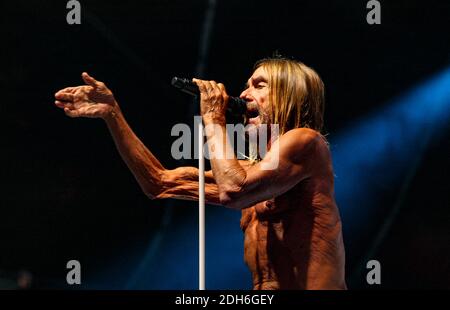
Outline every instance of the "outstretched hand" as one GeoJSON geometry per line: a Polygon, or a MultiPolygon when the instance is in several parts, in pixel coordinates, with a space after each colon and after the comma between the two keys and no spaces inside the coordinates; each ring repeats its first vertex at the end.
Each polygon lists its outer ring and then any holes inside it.
{"type": "Polygon", "coordinates": [[[86,85],[65,88],[55,93],[55,105],[64,110],[65,114],[70,117],[105,118],[113,113],[115,109],[119,109],[112,92],[108,89],[104,83],[96,80],[87,73],[83,71],[82,78],[86,84],[86,85]]]}

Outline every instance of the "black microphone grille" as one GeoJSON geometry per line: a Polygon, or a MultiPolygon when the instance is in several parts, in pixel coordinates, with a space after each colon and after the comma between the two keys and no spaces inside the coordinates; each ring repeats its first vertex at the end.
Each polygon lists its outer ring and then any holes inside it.
{"type": "Polygon", "coordinates": [[[198,87],[195,83],[190,80],[186,78],[173,77],[171,83],[171,85],[188,94],[193,96],[197,96],[200,94],[199,91],[198,87]]]}

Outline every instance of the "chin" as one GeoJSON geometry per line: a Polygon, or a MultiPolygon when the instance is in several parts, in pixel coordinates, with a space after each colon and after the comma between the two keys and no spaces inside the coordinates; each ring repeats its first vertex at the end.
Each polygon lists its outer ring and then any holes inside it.
{"type": "Polygon", "coordinates": [[[255,125],[255,126],[259,127],[261,125],[261,121],[260,116],[256,116],[258,117],[250,118],[249,117],[247,124],[255,125]]]}
{"type": "Polygon", "coordinates": [[[261,126],[261,121],[259,117],[259,116],[257,117],[248,119],[245,128],[245,136],[247,141],[249,136],[249,135],[254,134],[258,135],[258,131],[261,126]]]}

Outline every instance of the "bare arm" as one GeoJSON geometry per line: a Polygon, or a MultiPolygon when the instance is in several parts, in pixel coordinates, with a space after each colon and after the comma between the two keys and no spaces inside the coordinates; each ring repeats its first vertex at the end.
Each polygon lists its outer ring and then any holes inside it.
{"type": "Polygon", "coordinates": [[[323,156],[327,150],[324,143],[320,138],[320,134],[313,130],[304,128],[299,128],[289,131],[277,139],[273,144],[263,160],[246,171],[240,166],[232,151],[225,127],[225,114],[228,98],[223,84],[212,81],[205,81],[194,79],[201,93],[201,111],[210,152],[215,155],[211,157],[211,164],[214,176],[218,185],[220,202],[228,207],[240,209],[248,207],[262,201],[274,198],[286,192],[305,179],[310,178],[316,162],[323,162],[323,156]]]}
{"type": "MultiPolygon", "coordinates": [[[[302,181],[310,177],[316,162],[324,162],[320,157],[327,151],[327,147],[320,137],[319,133],[305,128],[298,128],[288,132],[275,141],[271,148],[262,161],[253,166],[246,171],[238,164],[236,159],[228,159],[212,158],[212,164],[213,172],[219,188],[220,203],[231,208],[242,209],[262,201],[274,198],[286,192],[302,181]]],[[[208,135],[208,144],[217,145],[223,141],[212,135],[208,135]]],[[[231,147],[225,145],[224,148],[231,147]]]]}
{"type": "MultiPolygon", "coordinates": [[[[169,198],[189,200],[198,200],[198,184],[199,172],[197,168],[191,167],[181,167],[171,170],[165,169],[159,161],[134,133],[125,120],[122,113],[119,111],[116,113],[111,113],[105,120],[113,138],[117,148],[121,156],[147,196],[152,199],[159,198],[169,198]]],[[[217,186],[211,171],[205,172],[205,199],[207,203],[214,204],[220,204],[217,186]]]]}
{"type": "MultiPolygon", "coordinates": [[[[122,158],[135,177],[144,193],[152,199],[157,198],[169,198],[193,200],[198,200],[198,169],[191,167],[182,167],[172,170],[165,169],[159,161],[134,133],[126,121],[112,93],[104,83],[97,81],[84,72],[82,76],[87,85],[75,87],[69,87],[59,91],[55,95],[55,104],[71,117],[81,117],[100,118],[104,119],[114,140],[116,146],[122,158]]],[[[205,175],[205,197],[207,203],[219,204],[218,189],[211,171],[207,171],[205,175]]]]}
{"type": "Polygon", "coordinates": [[[151,198],[155,198],[161,191],[163,187],[163,176],[166,170],[158,160],[134,133],[126,121],[123,115],[118,108],[116,108],[104,118],[110,132],[117,148],[122,158],[135,177],[144,193],[151,198]]]}

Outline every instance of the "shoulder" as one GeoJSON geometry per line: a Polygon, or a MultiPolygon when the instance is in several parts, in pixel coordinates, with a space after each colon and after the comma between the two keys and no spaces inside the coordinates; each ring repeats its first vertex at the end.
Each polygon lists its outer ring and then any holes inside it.
{"type": "Polygon", "coordinates": [[[306,128],[297,128],[289,131],[282,135],[279,140],[280,149],[288,153],[293,155],[298,153],[298,155],[307,153],[328,151],[328,146],[326,141],[324,137],[318,132],[312,129],[306,128]]]}
{"type": "Polygon", "coordinates": [[[306,143],[310,143],[321,138],[321,134],[318,132],[312,129],[308,128],[296,128],[290,130],[285,133],[285,134],[281,136],[288,139],[294,139],[298,141],[299,142],[306,143]]]}

